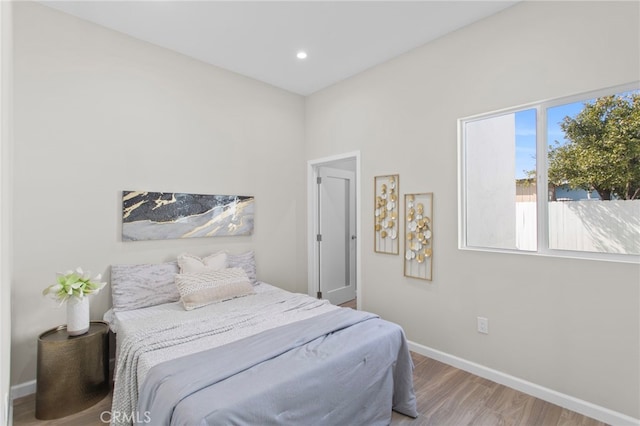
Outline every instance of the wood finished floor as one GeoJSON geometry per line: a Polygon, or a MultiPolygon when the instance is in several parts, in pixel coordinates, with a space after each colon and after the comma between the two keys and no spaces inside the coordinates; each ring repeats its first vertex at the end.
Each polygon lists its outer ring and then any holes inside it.
{"type": "MultiPolygon", "coordinates": [[[[394,412],[391,425],[404,426],[461,426],[465,425],[488,426],[601,426],[605,424],[552,404],[412,352],[415,367],[414,374],[414,385],[419,416],[416,420],[394,412]]],[[[101,425],[100,414],[111,409],[111,393],[97,404],[81,412],[56,420],[42,421],[35,419],[35,396],[31,395],[14,400],[13,426],[48,425],[59,425],[78,426],[101,425]]]]}
{"type": "MultiPolygon", "coordinates": [[[[411,352],[415,367],[414,374],[414,387],[419,415],[416,420],[394,412],[391,425],[398,426],[462,426],[466,425],[481,426],[604,426],[605,424],[565,409],[434,360],[411,352]]],[[[101,413],[111,409],[112,393],[92,407],[78,413],[56,420],[43,421],[35,419],[35,395],[31,395],[15,400],[13,408],[13,426],[50,425],[87,426],[104,424],[100,419],[101,413]]],[[[357,301],[353,300],[340,306],[355,308],[357,301]]]]}

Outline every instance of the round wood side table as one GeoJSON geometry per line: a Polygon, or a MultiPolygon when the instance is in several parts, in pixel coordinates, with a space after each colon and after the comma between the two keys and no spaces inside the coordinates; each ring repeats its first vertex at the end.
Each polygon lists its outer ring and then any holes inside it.
{"type": "Polygon", "coordinates": [[[36,418],[43,420],[56,419],[78,412],[91,406],[103,399],[109,392],[109,354],[108,323],[101,321],[91,321],[89,331],[83,335],[69,336],[65,326],[56,327],[41,334],[38,339],[36,397],[36,418]]]}

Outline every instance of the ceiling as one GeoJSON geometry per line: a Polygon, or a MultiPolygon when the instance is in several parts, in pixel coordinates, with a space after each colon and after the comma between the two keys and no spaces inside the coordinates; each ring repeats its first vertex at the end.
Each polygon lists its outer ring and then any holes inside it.
{"type": "Polygon", "coordinates": [[[283,1],[278,2],[264,1],[89,1],[40,1],[45,5],[151,43],[301,95],[308,95],[469,24],[496,13],[512,5],[518,1],[283,1]],[[300,60],[295,55],[300,49],[309,53],[306,59],[300,60]]]}

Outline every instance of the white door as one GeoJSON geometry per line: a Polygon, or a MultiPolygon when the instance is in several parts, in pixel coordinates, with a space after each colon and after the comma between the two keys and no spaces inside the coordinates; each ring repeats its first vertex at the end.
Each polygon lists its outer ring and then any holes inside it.
{"type": "Polygon", "coordinates": [[[340,304],[356,298],[356,267],[356,237],[355,172],[319,166],[318,171],[319,218],[317,239],[319,247],[319,287],[322,297],[329,300],[333,304],[340,304]]]}

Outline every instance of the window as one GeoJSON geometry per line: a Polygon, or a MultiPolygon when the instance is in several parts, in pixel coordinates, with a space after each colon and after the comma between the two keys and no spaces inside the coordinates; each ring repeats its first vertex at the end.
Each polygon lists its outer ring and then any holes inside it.
{"type": "Polygon", "coordinates": [[[460,248],[522,252],[636,262],[640,261],[640,90],[635,85],[531,105],[459,120],[460,232],[460,248]]]}

